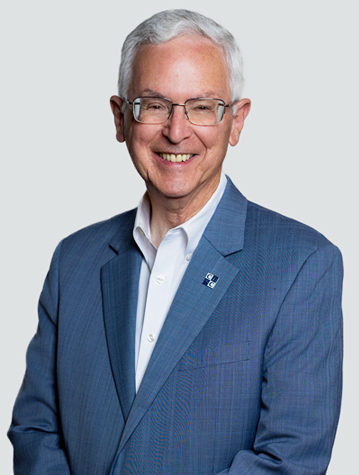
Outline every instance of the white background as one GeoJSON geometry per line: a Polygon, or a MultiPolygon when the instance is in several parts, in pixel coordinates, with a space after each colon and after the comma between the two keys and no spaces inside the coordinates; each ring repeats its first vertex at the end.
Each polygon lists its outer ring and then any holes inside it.
{"type": "Polygon", "coordinates": [[[37,326],[36,305],[53,250],[60,239],[83,226],[109,217],[137,205],[144,188],[132,165],[125,146],[116,142],[108,99],[115,93],[120,50],[124,37],[141,21],[158,11],[168,8],[190,8],[215,19],[235,35],[243,51],[246,81],[245,96],[252,98],[252,110],[247,120],[239,145],[229,151],[224,168],[247,198],[313,226],[342,249],[345,266],[344,300],[345,328],[345,381],[342,414],[328,475],[354,473],[357,468],[358,435],[356,431],[359,424],[357,407],[358,365],[358,322],[355,302],[359,287],[358,275],[359,259],[356,242],[358,227],[358,126],[359,96],[357,12],[354,1],[310,0],[295,1],[281,0],[206,1],[196,0],[136,2],[77,0],[57,2],[49,0],[15,0],[2,9],[0,24],[1,46],[1,222],[1,363],[0,464],[1,474],[11,474],[12,452],[5,433],[10,423],[11,409],[23,376],[26,347],[37,326]]]}

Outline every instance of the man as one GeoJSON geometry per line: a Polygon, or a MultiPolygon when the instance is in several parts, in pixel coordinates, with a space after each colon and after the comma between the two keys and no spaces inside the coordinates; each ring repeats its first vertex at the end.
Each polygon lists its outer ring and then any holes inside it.
{"type": "Polygon", "coordinates": [[[339,251],[321,235],[310,228],[247,201],[221,171],[228,144],[237,145],[251,101],[241,98],[241,63],[238,48],[231,34],[212,21],[196,13],[179,10],[159,13],[137,27],[126,40],[122,53],[118,97],[111,98],[118,142],[125,142],[137,170],[145,181],[147,191],[138,208],[87,228],[61,241],[54,255],[39,303],[39,329],[28,350],[27,372],[15,406],[10,436],[15,448],[15,475],[33,475],[211,474],[255,475],[284,474],[317,475],[326,473],[339,415],[341,392],[342,325],[340,312],[342,269],[339,251]]]}

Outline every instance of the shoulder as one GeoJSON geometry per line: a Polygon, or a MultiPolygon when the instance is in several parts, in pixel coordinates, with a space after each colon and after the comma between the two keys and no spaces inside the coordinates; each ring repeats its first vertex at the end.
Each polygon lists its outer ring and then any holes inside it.
{"type": "Polygon", "coordinates": [[[136,209],[133,209],[117,215],[109,219],[98,222],[81,229],[71,234],[63,240],[63,245],[68,246],[66,245],[72,246],[77,245],[81,246],[85,245],[88,246],[92,244],[109,243],[115,238],[119,238],[127,236],[129,232],[132,233],[132,230],[136,213],[136,209]]]}
{"type": "Polygon", "coordinates": [[[294,242],[298,245],[302,245],[317,248],[315,247],[331,244],[329,240],[322,234],[313,228],[294,219],[283,215],[279,213],[252,202],[248,201],[246,225],[247,231],[270,241],[288,242],[286,243],[294,242]]]}
{"type": "Polygon", "coordinates": [[[224,196],[223,202],[224,204],[219,210],[222,217],[222,224],[226,226],[227,230],[236,231],[240,236],[240,231],[244,230],[243,243],[244,249],[249,247],[254,249],[271,250],[278,248],[283,250],[293,248],[306,250],[306,252],[313,252],[319,248],[333,245],[324,235],[311,227],[296,220],[264,207],[246,199],[227,176],[228,180],[227,192],[224,196]],[[241,223],[235,228],[234,222],[241,223]]]}
{"type": "Polygon", "coordinates": [[[64,238],[59,244],[55,252],[54,256],[62,265],[75,269],[76,266],[90,265],[100,265],[113,256],[113,251],[117,252],[123,243],[127,243],[131,241],[133,227],[136,214],[136,209],[134,209],[115,216],[111,218],[88,226],[79,230],[64,238]]]}
{"type": "Polygon", "coordinates": [[[340,250],[321,233],[311,227],[296,220],[282,215],[281,214],[249,201],[247,207],[247,211],[245,233],[245,244],[244,249],[249,249],[258,256],[261,255],[278,262],[296,263],[299,267],[309,258],[322,261],[323,263],[338,262],[341,267],[341,257],[340,250]]]}

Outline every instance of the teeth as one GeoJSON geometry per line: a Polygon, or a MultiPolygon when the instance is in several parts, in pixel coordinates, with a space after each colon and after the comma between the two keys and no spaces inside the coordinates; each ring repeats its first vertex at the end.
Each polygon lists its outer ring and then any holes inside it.
{"type": "Polygon", "coordinates": [[[189,160],[193,155],[189,154],[174,154],[160,153],[161,158],[162,158],[168,161],[175,162],[181,162],[189,160]]]}

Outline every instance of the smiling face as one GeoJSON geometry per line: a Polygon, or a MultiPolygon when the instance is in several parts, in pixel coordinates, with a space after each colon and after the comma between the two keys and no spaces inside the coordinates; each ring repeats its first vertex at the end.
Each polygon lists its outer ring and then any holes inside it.
{"type": "MultiPolygon", "coordinates": [[[[163,124],[145,124],[136,122],[133,116],[131,106],[127,106],[124,115],[121,114],[121,100],[113,96],[111,103],[114,114],[118,141],[125,141],[136,169],[145,181],[151,200],[164,200],[181,199],[186,203],[191,203],[192,208],[200,209],[212,195],[218,185],[223,161],[229,144],[236,145],[244,120],[249,111],[250,100],[244,99],[238,103],[236,116],[233,115],[231,107],[227,108],[222,122],[214,126],[198,126],[191,124],[185,115],[184,107],[175,106],[171,117],[163,124]]],[[[145,45],[140,48],[135,58],[132,79],[127,99],[131,101],[140,96],[157,96],[171,99],[173,103],[183,104],[187,99],[208,97],[222,99],[227,105],[231,100],[229,86],[228,69],[221,50],[211,40],[200,37],[180,37],[159,45],[145,45]]]]}

